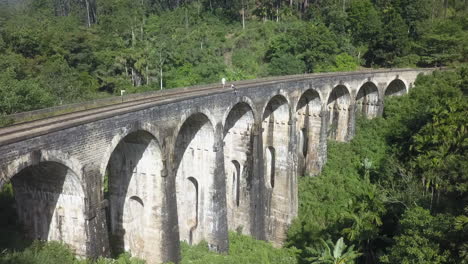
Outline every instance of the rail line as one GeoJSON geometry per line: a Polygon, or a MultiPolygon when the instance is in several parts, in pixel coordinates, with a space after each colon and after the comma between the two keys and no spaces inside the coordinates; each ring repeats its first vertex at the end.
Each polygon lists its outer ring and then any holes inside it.
{"type": "MultiPolygon", "coordinates": [[[[229,87],[225,88],[218,84],[189,88],[185,88],[166,90],[163,92],[155,92],[145,97],[136,99],[129,101],[102,106],[98,106],[94,108],[75,111],[72,112],[21,123],[3,128],[0,128],[0,145],[8,144],[25,138],[29,138],[52,131],[56,124],[63,123],[54,131],[83,124],[99,119],[107,118],[117,114],[121,114],[144,109],[165,101],[180,100],[199,95],[208,95],[216,93],[233,92],[229,87]],[[66,125],[66,122],[74,120],[71,125],[66,125]]],[[[250,87],[254,85],[261,85],[282,82],[290,80],[295,80],[299,81],[303,80],[321,78],[329,76],[346,76],[370,73],[393,72],[404,71],[408,69],[395,69],[391,70],[382,70],[360,71],[341,73],[328,73],[286,76],[287,77],[276,77],[235,82],[236,88],[241,89],[250,87]]]]}
{"type": "MultiPolygon", "coordinates": [[[[119,109],[123,109],[137,105],[146,104],[144,103],[151,102],[153,103],[158,102],[158,98],[171,98],[175,96],[185,95],[188,96],[199,95],[200,92],[219,91],[224,91],[226,92],[231,91],[229,87],[225,88],[219,85],[211,85],[206,87],[187,89],[176,89],[166,90],[166,93],[156,93],[147,97],[125,102],[108,105],[94,108],[75,111],[35,120],[24,122],[3,128],[0,128],[0,138],[7,135],[37,128],[47,125],[51,125],[94,114],[100,114],[119,109]]],[[[279,79],[264,81],[260,80],[236,82],[236,88],[241,88],[255,84],[264,84],[272,82],[278,82],[293,79],[298,79],[298,76],[292,76],[279,79]]],[[[315,74],[314,77],[318,77],[315,74]]]]}

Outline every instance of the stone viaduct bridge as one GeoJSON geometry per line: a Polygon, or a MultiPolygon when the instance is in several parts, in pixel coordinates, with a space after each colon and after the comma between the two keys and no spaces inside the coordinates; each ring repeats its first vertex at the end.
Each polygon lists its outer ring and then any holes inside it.
{"type": "Polygon", "coordinates": [[[381,115],[386,96],[405,94],[411,88],[418,74],[431,72],[431,69],[393,69],[370,71],[303,75],[238,82],[237,91],[217,85],[201,88],[169,90],[165,93],[155,93],[127,102],[43,119],[0,129],[0,187],[9,181],[13,185],[19,221],[24,225],[27,236],[34,239],[63,241],[74,249],[76,254],[90,257],[125,251],[153,263],[179,260],[179,240],[194,244],[205,239],[212,250],[224,251],[228,250],[228,230],[239,230],[243,233],[281,245],[291,220],[298,214],[297,180],[300,176],[318,174],[326,160],[327,139],[346,141],[353,137],[356,116],[361,114],[369,118],[381,115]]]}

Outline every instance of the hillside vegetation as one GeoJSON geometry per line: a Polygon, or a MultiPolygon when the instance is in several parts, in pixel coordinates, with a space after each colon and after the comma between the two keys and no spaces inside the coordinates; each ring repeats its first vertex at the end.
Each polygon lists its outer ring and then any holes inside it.
{"type": "Polygon", "coordinates": [[[144,0],[140,1],[124,0],[17,0],[0,3],[0,115],[8,114],[113,95],[120,95],[120,89],[131,93],[216,82],[225,76],[229,81],[285,74],[354,70],[364,67],[440,66],[467,60],[468,34],[468,8],[464,0],[437,1],[429,0],[241,0],[144,0]]]}

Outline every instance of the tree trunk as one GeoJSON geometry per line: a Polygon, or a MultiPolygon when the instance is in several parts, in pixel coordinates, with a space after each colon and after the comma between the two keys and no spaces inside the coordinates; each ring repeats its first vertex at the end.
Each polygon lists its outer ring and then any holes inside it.
{"type": "Polygon", "coordinates": [[[87,13],[87,26],[90,27],[91,27],[91,23],[90,10],[89,1],[87,0],[85,0],[86,9],[87,13]]]}
{"type": "Polygon", "coordinates": [[[147,64],[146,66],[146,70],[145,68],[146,72],[146,85],[149,85],[150,84],[149,73],[149,69],[147,68],[149,68],[147,64]]]}
{"type": "Polygon", "coordinates": [[[134,30],[133,24],[131,28],[132,42],[132,47],[136,46],[135,45],[136,40],[134,30]]]}
{"type": "Polygon", "coordinates": [[[246,9],[242,8],[242,25],[243,31],[245,28],[245,10],[246,9]]]}
{"type": "Polygon", "coordinates": [[[144,38],[144,27],[143,29],[145,22],[145,18],[143,15],[142,23],[140,27],[140,36],[141,38],[139,39],[143,40],[144,38]]]}
{"type": "Polygon", "coordinates": [[[242,9],[242,27],[244,31],[245,28],[245,11],[244,0],[241,1],[242,9]]]}
{"type": "Polygon", "coordinates": [[[185,10],[185,26],[187,30],[189,26],[188,21],[188,11],[186,7],[185,10]]]}
{"type": "Polygon", "coordinates": [[[55,16],[68,16],[70,8],[70,5],[69,0],[55,0],[54,3],[54,10],[55,16]]]}
{"type": "Polygon", "coordinates": [[[163,88],[163,71],[162,66],[161,64],[160,71],[160,90],[164,89],[163,88]]]}
{"type": "Polygon", "coordinates": [[[447,14],[448,4],[448,0],[444,0],[444,20],[446,18],[447,14]]]}
{"type": "Polygon", "coordinates": [[[276,21],[278,24],[279,20],[279,9],[277,5],[276,12],[276,21]]]}

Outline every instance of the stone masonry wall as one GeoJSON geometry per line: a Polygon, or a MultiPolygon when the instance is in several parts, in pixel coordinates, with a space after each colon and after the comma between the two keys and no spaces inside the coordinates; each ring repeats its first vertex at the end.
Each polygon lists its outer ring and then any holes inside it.
{"type": "Polygon", "coordinates": [[[381,115],[385,96],[401,95],[408,91],[419,73],[432,70],[387,70],[371,72],[340,73],[299,77],[291,80],[266,82],[238,88],[237,94],[229,88],[201,96],[165,100],[144,109],[103,118],[97,118],[92,122],[78,125],[56,124],[43,135],[19,139],[13,143],[0,145],[0,186],[11,181],[14,187],[19,217],[31,237],[46,240],[58,240],[69,244],[77,254],[84,256],[107,256],[112,252],[128,251],[152,263],[179,260],[179,240],[195,243],[205,239],[213,251],[225,251],[229,248],[228,230],[240,230],[246,234],[281,245],[284,240],[287,228],[297,213],[297,177],[318,174],[326,160],[327,138],[343,141],[350,140],[354,134],[354,121],[359,113],[370,118],[381,115]]]}

